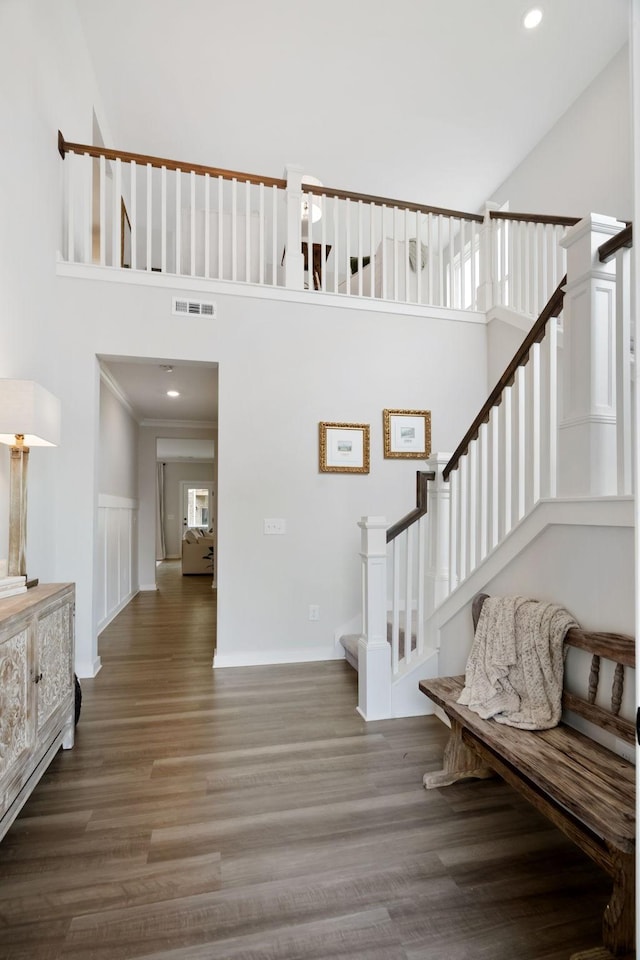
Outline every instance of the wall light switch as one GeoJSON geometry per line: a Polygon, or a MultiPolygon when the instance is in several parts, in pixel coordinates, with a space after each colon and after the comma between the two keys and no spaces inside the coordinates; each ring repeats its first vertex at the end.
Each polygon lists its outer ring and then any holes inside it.
{"type": "Polygon", "coordinates": [[[286,520],[280,518],[264,519],[264,535],[282,535],[286,534],[286,520]]]}
{"type": "Polygon", "coordinates": [[[320,618],[320,609],[318,605],[313,605],[309,605],[309,610],[308,617],[310,621],[318,621],[320,618]]]}

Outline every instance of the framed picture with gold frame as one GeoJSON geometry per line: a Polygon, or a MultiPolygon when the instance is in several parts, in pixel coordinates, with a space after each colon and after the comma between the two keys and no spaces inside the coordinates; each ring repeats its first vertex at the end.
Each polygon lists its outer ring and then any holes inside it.
{"type": "Polygon", "coordinates": [[[383,412],[384,458],[428,459],[431,452],[431,411],[385,409],[383,412]]]}
{"type": "Polygon", "coordinates": [[[319,471],[325,473],[355,473],[368,474],[370,467],[370,424],[319,422],[319,471]]]}

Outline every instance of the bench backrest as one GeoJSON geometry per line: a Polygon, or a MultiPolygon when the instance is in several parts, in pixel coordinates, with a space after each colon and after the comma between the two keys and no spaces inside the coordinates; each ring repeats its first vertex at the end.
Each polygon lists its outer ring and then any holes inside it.
{"type": "MultiPolygon", "coordinates": [[[[592,655],[587,694],[583,697],[564,689],[562,703],[564,709],[570,710],[590,722],[631,744],[635,744],[635,724],[619,715],[625,685],[625,667],[635,669],[635,638],[621,634],[583,631],[579,628],[570,628],[565,635],[565,645],[586,651],[592,655]],[[596,703],[602,658],[610,661],[615,665],[613,673],[610,710],[596,703]]],[[[479,593],[472,600],[472,611],[474,630],[476,629],[482,606],[489,594],[479,593]]]]}

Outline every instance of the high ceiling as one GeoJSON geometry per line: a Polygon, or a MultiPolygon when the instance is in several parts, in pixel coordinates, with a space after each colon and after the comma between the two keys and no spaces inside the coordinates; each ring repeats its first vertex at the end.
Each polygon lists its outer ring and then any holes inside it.
{"type": "MultiPolygon", "coordinates": [[[[76,0],[102,97],[106,145],[130,151],[265,175],[281,177],[286,163],[297,163],[328,186],[469,211],[477,211],[627,41],[629,0],[545,0],[543,23],[534,31],[525,31],[521,19],[534,0],[326,0],[321,5],[305,0],[181,0],[76,0]]],[[[211,420],[213,386],[208,382],[195,401],[193,371],[174,365],[186,387],[178,404],[168,401],[160,388],[165,378],[156,363],[111,365],[112,373],[141,419],[211,420]]]]}
{"type": "Polygon", "coordinates": [[[619,50],[628,37],[629,0],[546,0],[542,25],[526,32],[521,19],[534,0],[326,0],[321,5],[304,0],[181,0],[76,0],[102,95],[112,146],[125,150],[279,177],[286,163],[298,163],[328,186],[473,211],[479,208],[619,50]]]}

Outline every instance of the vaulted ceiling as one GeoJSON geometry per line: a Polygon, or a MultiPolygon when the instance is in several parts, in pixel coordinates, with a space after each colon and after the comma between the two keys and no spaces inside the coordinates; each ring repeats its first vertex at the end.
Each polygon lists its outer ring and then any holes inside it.
{"type": "Polygon", "coordinates": [[[114,148],[279,177],[286,163],[298,163],[328,186],[473,211],[478,209],[627,41],[629,0],[545,0],[543,23],[534,31],[525,31],[521,19],[533,0],[397,0],[269,0],[108,0],[76,0],[100,87],[114,148]]]}
{"type": "MultiPolygon", "coordinates": [[[[627,41],[629,0],[545,0],[543,23],[535,31],[525,31],[521,19],[534,0],[325,0],[322,4],[302,0],[129,0],[75,0],[101,92],[106,146],[280,178],[286,163],[297,163],[328,186],[471,211],[477,211],[627,41]]],[[[158,393],[166,377],[156,364],[110,366],[139,417],[189,419],[211,420],[216,370],[199,371],[211,381],[199,395],[207,399],[199,412],[191,406],[194,370],[176,365],[172,379],[181,378],[188,396],[174,403],[158,393]]]]}

